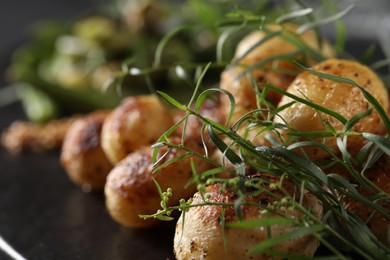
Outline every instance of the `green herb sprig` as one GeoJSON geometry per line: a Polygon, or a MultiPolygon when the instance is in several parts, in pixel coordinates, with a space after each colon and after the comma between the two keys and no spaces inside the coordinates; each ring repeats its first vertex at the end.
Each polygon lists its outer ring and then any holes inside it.
{"type": "MultiPolygon", "coordinates": [[[[349,119],[336,112],[277,88],[267,83],[262,85],[262,91],[271,91],[290,97],[293,101],[278,110],[270,107],[262,107],[262,103],[258,101],[258,108],[245,114],[236,122],[228,124],[235,107],[234,97],[223,89],[211,88],[203,91],[199,88],[212,67],[223,59],[222,50],[223,42],[244,27],[256,25],[263,29],[266,22],[261,16],[242,11],[230,16],[220,25],[231,27],[225,34],[218,49],[218,62],[207,64],[195,85],[196,90],[186,105],[164,92],[158,92],[168,103],[185,112],[183,118],[164,134],[155,146],[154,160],[158,162],[157,149],[163,146],[182,149],[189,154],[197,156],[213,164],[214,168],[205,172],[199,172],[193,167],[193,179],[205,203],[193,205],[190,200],[182,200],[178,206],[166,207],[167,193],[160,190],[162,201],[162,210],[143,218],[153,217],[168,220],[173,210],[179,210],[185,214],[190,208],[211,205],[223,207],[222,212],[229,207],[234,208],[239,221],[233,223],[222,221],[222,228],[243,228],[268,227],[274,225],[285,225],[293,228],[288,233],[278,236],[270,236],[252,248],[251,253],[262,253],[277,257],[303,259],[298,256],[282,254],[273,250],[274,246],[290,239],[311,235],[320,241],[326,249],[325,255],[320,259],[348,259],[352,257],[367,259],[389,259],[390,249],[373,235],[367,225],[367,219],[362,219],[350,212],[346,204],[348,200],[352,200],[372,210],[373,214],[380,214],[390,221],[390,209],[386,206],[390,201],[390,196],[366,177],[366,173],[383,155],[390,156],[390,121],[382,106],[367,91],[352,80],[318,72],[301,65],[299,67],[322,78],[337,82],[351,85],[359,88],[370,104],[380,115],[386,127],[387,135],[383,136],[367,133],[359,133],[352,130],[355,123],[373,113],[370,109],[349,119]],[[300,102],[330,116],[344,125],[343,129],[337,133],[329,124],[323,132],[299,132],[286,123],[276,124],[272,120],[281,111],[296,102],[300,102]],[[185,138],[183,133],[181,145],[173,144],[168,139],[181,124],[185,129],[189,116],[196,116],[202,123],[201,134],[203,142],[208,138],[221,153],[223,160],[217,162],[204,155],[197,154],[185,147],[185,138]],[[223,124],[204,117],[198,110],[209,95],[226,95],[230,101],[231,105],[227,121],[223,124]],[[220,183],[224,188],[233,190],[237,197],[235,203],[213,203],[208,201],[205,186],[220,183]],[[245,128],[249,131],[256,127],[275,134],[272,138],[272,146],[257,146],[245,137],[237,134],[238,129],[245,128]],[[303,195],[306,191],[312,194],[322,203],[324,215],[320,219],[303,204],[303,195]],[[367,144],[358,151],[356,156],[352,156],[346,147],[348,136],[358,136],[366,140],[367,144]],[[242,206],[254,206],[269,217],[247,221],[242,219],[242,206]],[[324,150],[328,155],[327,159],[310,160],[304,151],[304,147],[314,147],[324,150]],[[254,203],[246,199],[246,196],[260,194],[273,198],[274,202],[268,204],[254,203]],[[340,154],[326,146],[320,139],[335,136],[340,154]],[[298,211],[304,217],[297,219],[281,213],[280,208],[298,211]],[[277,135],[280,129],[289,129],[291,138],[287,143],[277,135]],[[335,166],[340,167],[349,174],[349,179],[328,170],[335,166]],[[287,179],[293,183],[295,189],[292,194],[283,189],[283,182],[287,179]],[[363,187],[371,192],[373,196],[363,196],[357,187],[363,187]],[[255,169],[257,174],[245,175],[245,166],[255,169]],[[230,173],[231,179],[218,178],[218,174],[225,172],[230,173]],[[270,183],[265,176],[272,176],[280,181],[270,183]],[[293,153],[292,149],[301,148],[302,154],[293,153]]],[[[247,71],[263,67],[272,60],[295,60],[296,55],[304,53],[319,60],[323,59],[319,53],[307,48],[297,36],[288,35],[283,38],[299,47],[297,52],[283,57],[275,56],[247,68],[247,71]]],[[[278,22],[294,20],[312,14],[311,8],[303,5],[301,10],[295,10],[283,16],[279,16],[278,22]]],[[[350,6],[325,20],[312,20],[302,28],[317,27],[326,22],[334,22],[349,12],[350,6]]],[[[338,22],[338,39],[337,48],[341,49],[344,45],[343,26],[338,22]]],[[[271,32],[268,36],[257,44],[254,48],[274,37],[283,36],[283,32],[271,32]]],[[[259,100],[264,99],[264,92],[257,92],[259,100]]]]}

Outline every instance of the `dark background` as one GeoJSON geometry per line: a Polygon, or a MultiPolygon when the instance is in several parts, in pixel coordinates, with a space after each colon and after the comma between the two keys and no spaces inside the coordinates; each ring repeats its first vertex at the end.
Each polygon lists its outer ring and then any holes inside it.
{"type": "MultiPolygon", "coordinates": [[[[0,236],[5,240],[17,251],[28,259],[173,259],[172,248],[172,227],[163,227],[157,230],[132,230],[121,227],[111,220],[104,206],[104,201],[102,193],[85,194],[69,181],[59,164],[57,153],[43,155],[31,154],[16,157],[8,154],[0,148],[0,236]]],[[[71,18],[91,11],[105,2],[94,0],[0,0],[0,87],[5,86],[4,72],[9,63],[12,51],[29,39],[29,27],[37,21],[51,19],[64,22],[71,18]]],[[[349,38],[348,47],[350,52],[357,56],[361,55],[370,43],[377,39],[378,34],[390,37],[390,1],[373,0],[375,1],[356,1],[357,7],[346,17],[349,38]]],[[[24,115],[19,104],[16,103],[0,109],[0,132],[15,119],[23,119],[24,115]]],[[[325,31],[331,38],[333,29],[328,26],[325,31]]],[[[0,249],[0,259],[9,259],[0,249]]],[[[382,54],[379,48],[375,58],[381,58],[382,54]]]]}
{"type": "Polygon", "coordinates": [[[93,0],[36,0],[32,1],[14,0],[2,0],[0,3],[0,31],[1,35],[0,39],[0,62],[2,71],[7,64],[8,64],[11,52],[18,46],[27,40],[30,36],[29,30],[32,25],[42,20],[48,20],[65,21],[70,18],[80,15],[94,9],[95,7],[104,3],[103,1],[93,0]]]}
{"type": "MultiPolygon", "coordinates": [[[[0,147],[0,236],[18,252],[27,259],[169,259],[173,259],[172,246],[173,235],[172,226],[153,230],[131,230],[120,226],[111,220],[104,206],[103,194],[99,193],[86,194],[70,182],[58,162],[58,154],[54,153],[42,155],[36,154],[25,154],[21,156],[11,156],[0,147]]],[[[38,21],[47,20],[66,21],[70,18],[80,16],[91,11],[105,3],[104,1],[82,0],[0,0],[0,88],[7,84],[4,75],[5,70],[9,63],[13,50],[30,39],[30,33],[29,28],[38,21]]],[[[0,108],[0,132],[15,119],[25,119],[20,104],[15,103],[8,106],[0,108]]],[[[12,259],[2,251],[0,245],[0,259],[12,259]]]]}

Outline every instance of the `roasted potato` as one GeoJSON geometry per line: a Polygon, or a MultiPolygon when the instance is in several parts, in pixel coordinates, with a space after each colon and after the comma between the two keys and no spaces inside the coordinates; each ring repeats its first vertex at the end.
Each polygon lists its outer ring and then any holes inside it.
{"type": "MultiPolygon", "coordinates": [[[[130,154],[116,165],[109,175],[105,189],[106,206],[113,219],[125,226],[135,228],[141,228],[153,226],[160,222],[156,219],[150,219],[144,220],[139,217],[140,214],[155,214],[160,207],[161,198],[154,180],[157,181],[163,192],[170,188],[174,192],[169,202],[175,206],[181,198],[188,198],[192,196],[196,190],[196,185],[191,182],[193,174],[190,164],[191,159],[199,173],[211,166],[205,161],[195,156],[187,157],[174,162],[154,172],[152,157],[153,149],[149,147],[143,147],[130,154]]],[[[160,160],[158,165],[162,165],[169,160],[185,155],[185,151],[176,148],[170,149],[166,147],[159,148],[158,158],[164,157],[160,160]]],[[[194,151],[201,153],[203,148],[198,142],[190,140],[186,140],[186,146],[194,151]]],[[[172,142],[179,143],[180,138],[174,138],[172,142]]]]}
{"type": "Polygon", "coordinates": [[[100,140],[102,127],[104,121],[110,113],[110,111],[98,111],[78,119],[71,125],[64,139],[60,157],[60,161],[71,180],[75,183],[86,188],[90,187],[94,190],[103,190],[106,180],[108,174],[112,168],[112,166],[102,149],[100,140]]]}
{"type": "MultiPolygon", "coordinates": [[[[271,60],[261,67],[256,67],[256,64],[276,56],[288,54],[292,55],[298,51],[298,47],[281,36],[276,36],[256,46],[261,41],[270,34],[265,31],[258,30],[253,32],[243,39],[237,46],[235,56],[231,65],[222,73],[220,85],[222,89],[229,91],[235,97],[236,107],[233,117],[231,121],[234,122],[245,113],[256,108],[257,108],[256,99],[255,83],[268,83],[274,86],[285,90],[294,79],[298,72],[296,66],[289,60],[271,60]]],[[[287,35],[293,35],[300,38],[303,43],[320,52],[324,57],[334,57],[334,52],[328,43],[324,41],[321,50],[314,31],[308,31],[298,36],[296,33],[298,27],[292,24],[286,24],[284,25],[272,25],[266,28],[271,32],[281,31],[287,35]]],[[[272,91],[267,91],[267,99],[276,105],[281,100],[281,95],[272,91]]],[[[221,101],[223,110],[227,116],[230,107],[230,101],[225,95],[221,95],[221,101]]],[[[305,59],[308,64],[314,65],[313,59],[305,59]]],[[[296,59],[302,59],[302,53],[296,53],[296,59]]]]}
{"type": "Polygon", "coordinates": [[[113,112],[104,122],[102,132],[102,146],[104,151],[112,164],[116,164],[130,153],[142,146],[149,145],[156,141],[173,123],[171,112],[156,96],[152,95],[140,96],[126,98],[113,112]]]}
{"type": "MultiPolygon", "coordinates": [[[[229,223],[236,222],[240,219],[236,214],[234,207],[230,206],[225,207],[223,212],[221,204],[234,203],[238,197],[234,192],[229,189],[221,192],[222,184],[215,184],[206,188],[203,198],[199,192],[194,195],[191,206],[188,211],[182,214],[177,223],[174,241],[174,249],[175,255],[178,260],[185,259],[207,259],[211,260],[246,259],[276,259],[271,256],[263,254],[249,254],[249,250],[258,243],[267,239],[268,236],[276,236],[291,232],[294,228],[283,225],[273,225],[269,227],[270,235],[265,227],[244,228],[228,227],[229,223]],[[210,203],[214,203],[217,205],[204,205],[205,202],[210,203]],[[225,223],[222,223],[222,218],[224,218],[225,223]],[[224,246],[224,238],[227,244],[224,246]],[[206,197],[206,201],[202,200],[206,197]]],[[[308,256],[313,256],[319,245],[319,241],[310,236],[306,236],[293,239],[273,247],[273,250],[285,253],[291,253],[295,255],[308,256]]],[[[257,206],[252,206],[246,205],[242,207],[243,220],[263,219],[269,217],[276,217],[265,213],[261,213],[261,208],[257,206]]],[[[304,205],[313,212],[316,216],[321,217],[322,213],[322,205],[312,194],[306,193],[304,205]]],[[[250,202],[255,204],[259,203],[265,205],[272,202],[273,198],[264,194],[252,197],[248,195],[245,199],[250,202]]],[[[290,217],[299,219],[302,215],[298,210],[277,209],[279,213],[286,215],[290,217]]]]}
{"type": "MultiPolygon", "coordinates": [[[[307,71],[301,73],[287,89],[289,93],[310,101],[321,106],[336,112],[348,119],[372,107],[359,88],[345,83],[340,83],[317,76],[307,71]]],[[[379,77],[369,68],[357,62],[332,58],[312,67],[312,70],[353,80],[376,98],[383,107],[386,112],[389,108],[389,97],[387,91],[379,77]]],[[[288,126],[300,132],[315,132],[328,131],[327,124],[330,124],[337,132],[341,132],[345,125],[332,116],[322,113],[311,107],[300,102],[297,102],[281,111],[273,120],[277,123],[287,123],[288,126]]],[[[366,132],[371,133],[379,133],[383,132],[384,124],[377,111],[374,110],[370,115],[357,122],[353,127],[354,131],[360,133],[366,132]]],[[[365,139],[359,136],[348,136],[348,148],[351,153],[356,153],[365,143],[365,139]]],[[[307,147],[306,152],[311,158],[324,158],[329,154],[321,149],[314,147],[307,147]]],[[[338,151],[335,137],[328,137],[323,140],[319,140],[332,149],[338,151]]],[[[288,96],[284,96],[278,106],[281,107],[294,100],[288,96]]],[[[285,140],[289,139],[290,130],[284,130],[280,133],[285,140]]]]}

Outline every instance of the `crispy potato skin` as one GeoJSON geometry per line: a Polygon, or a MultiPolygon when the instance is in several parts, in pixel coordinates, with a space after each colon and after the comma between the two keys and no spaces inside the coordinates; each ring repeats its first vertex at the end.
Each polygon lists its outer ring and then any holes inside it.
{"type": "MultiPolygon", "coordinates": [[[[357,87],[324,79],[305,71],[300,74],[292,83],[286,91],[297,96],[311,101],[319,105],[337,112],[347,119],[365,111],[371,107],[369,102],[357,87]]],[[[387,91],[379,77],[371,70],[367,67],[356,62],[337,59],[329,59],[321,63],[312,67],[313,70],[350,79],[354,81],[370,93],[376,98],[387,112],[389,108],[389,99],[387,91]]],[[[298,102],[279,113],[280,117],[275,117],[274,121],[281,124],[285,120],[289,126],[296,129],[301,132],[309,132],[324,131],[324,124],[330,123],[336,131],[341,131],[344,125],[336,119],[323,113],[319,113],[314,109],[302,103],[298,102]]],[[[369,116],[359,121],[352,129],[357,132],[380,133],[383,131],[384,125],[378,113],[374,110],[369,116]]],[[[364,138],[353,136],[348,137],[348,146],[351,152],[359,150],[365,143],[364,138]]],[[[322,158],[328,156],[324,151],[314,148],[308,148],[306,151],[311,158],[322,158]]],[[[335,137],[330,137],[326,139],[325,144],[336,151],[338,151],[335,137]]],[[[279,107],[293,101],[290,97],[284,96],[279,104],[279,107]]],[[[288,131],[281,131],[286,141],[288,137],[288,131]]]]}
{"type": "Polygon", "coordinates": [[[130,97],[125,99],[104,122],[102,132],[102,146],[104,151],[112,164],[116,164],[130,153],[142,146],[151,144],[157,140],[173,123],[172,116],[170,112],[160,101],[156,96],[152,95],[144,96],[130,97]]]}
{"type": "Polygon", "coordinates": [[[81,118],[80,118],[73,123],[69,129],[64,139],[60,157],[60,162],[73,182],[81,186],[86,185],[90,185],[93,190],[103,190],[106,181],[106,177],[112,168],[112,165],[107,158],[101,147],[100,138],[102,126],[104,121],[110,113],[109,111],[98,111],[81,118]]]}
{"type": "MultiPolygon", "coordinates": [[[[261,254],[255,254],[249,255],[249,249],[267,238],[267,229],[259,227],[242,229],[238,228],[228,227],[223,231],[221,222],[222,210],[221,206],[208,205],[192,207],[185,213],[185,217],[181,216],[177,222],[174,243],[174,249],[175,255],[178,260],[185,259],[225,260],[236,259],[273,259],[272,257],[261,254]],[[223,237],[225,235],[227,245],[225,249],[223,237]]],[[[274,250],[306,256],[313,256],[319,246],[319,242],[312,237],[304,237],[289,241],[274,247],[274,250]]],[[[230,189],[224,192],[220,192],[221,184],[215,184],[206,188],[205,196],[210,203],[234,203],[237,197],[230,189]]],[[[260,212],[259,207],[249,206],[242,207],[243,218],[246,220],[265,218],[260,212]]],[[[318,216],[322,216],[322,207],[319,201],[307,193],[305,202],[318,216]]],[[[227,207],[224,212],[225,216],[225,223],[238,221],[238,218],[233,207],[227,207]]],[[[273,237],[292,230],[285,226],[273,225],[271,230],[273,237]]],[[[273,200],[269,197],[261,196],[251,197],[247,196],[246,199],[255,203],[268,203],[273,200]]],[[[192,205],[205,203],[200,194],[196,193],[193,198],[192,205]]],[[[300,214],[295,211],[280,210],[282,213],[299,218],[300,214]]]]}
{"type": "MultiPolygon", "coordinates": [[[[295,78],[295,75],[281,72],[276,70],[286,70],[294,73],[298,72],[296,67],[291,61],[271,61],[261,68],[253,68],[248,70],[248,67],[274,56],[286,54],[291,54],[297,51],[297,47],[281,37],[277,36],[270,39],[255,47],[254,46],[269,34],[264,31],[254,31],[242,40],[237,46],[235,56],[233,60],[233,65],[229,67],[222,73],[220,85],[222,89],[229,91],[235,97],[236,105],[236,109],[233,117],[231,121],[234,122],[245,113],[257,108],[255,90],[253,86],[253,80],[257,83],[269,83],[274,86],[285,90],[295,78]]],[[[309,31],[300,35],[301,40],[315,50],[319,50],[316,36],[313,31],[309,31]]],[[[286,34],[296,32],[298,26],[291,24],[281,25],[273,25],[268,28],[271,31],[278,31],[283,30],[286,34]]],[[[272,91],[267,91],[267,99],[276,105],[280,101],[281,95],[272,91]]],[[[321,51],[325,57],[333,57],[334,53],[329,44],[324,41],[321,51]]],[[[221,95],[221,102],[226,117],[230,107],[230,101],[225,95],[221,95]]],[[[309,64],[313,65],[315,61],[307,60],[309,64]]]]}
{"type": "MultiPolygon", "coordinates": [[[[165,191],[170,187],[173,191],[173,195],[169,201],[172,205],[176,205],[181,198],[188,198],[192,196],[196,190],[195,185],[189,185],[193,174],[190,165],[190,158],[193,158],[196,169],[201,172],[211,166],[206,162],[193,156],[177,161],[162,168],[158,172],[153,172],[152,151],[151,147],[143,147],[130,154],[124,159],[116,165],[109,175],[105,189],[106,206],[113,219],[125,226],[135,228],[142,228],[154,226],[162,221],[154,219],[143,220],[138,216],[141,214],[155,214],[160,207],[160,203],[161,199],[154,180],[158,182],[162,190],[165,191]]],[[[159,149],[159,157],[168,152],[168,154],[158,163],[162,164],[167,161],[180,156],[184,154],[184,151],[174,148],[168,151],[167,146],[159,149]]],[[[188,140],[186,145],[195,151],[202,152],[202,147],[195,141],[188,140]]],[[[173,140],[178,143],[181,139],[177,138],[173,140]]]]}

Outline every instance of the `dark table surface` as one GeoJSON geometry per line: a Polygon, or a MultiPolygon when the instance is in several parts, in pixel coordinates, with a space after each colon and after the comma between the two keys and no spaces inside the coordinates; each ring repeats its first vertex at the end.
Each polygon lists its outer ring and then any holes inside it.
{"type": "MultiPolygon", "coordinates": [[[[21,255],[28,259],[173,259],[172,247],[173,229],[174,222],[158,229],[150,230],[134,230],[122,227],[111,220],[105,208],[103,193],[85,193],[70,182],[58,161],[58,153],[44,154],[26,154],[19,156],[12,156],[0,148],[0,236],[21,255]]],[[[18,46],[28,39],[28,29],[29,25],[43,18],[61,20],[76,16],[93,9],[100,2],[89,0],[36,0],[32,1],[12,0],[0,0],[0,72],[3,73],[9,61],[11,52],[18,46]]],[[[15,119],[25,119],[20,104],[16,103],[0,109],[0,132],[15,119]]],[[[368,39],[373,39],[373,31],[369,30],[370,36],[362,31],[357,35],[352,36],[358,40],[350,41],[351,52],[358,55],[369,45],[368,39]]],[[[384,4],[380,11],[389,14],[389,2],[376,0],[375,2],[384,4]]],[[[360,15],[365,17],[359,19],[367,20],[369,7],[365,12],[355,12],[356,16],[360,15]]],[[[0,250],[0,259],[12,259],[9,257],[0,250]]],[[[6,84],[1,74],[0,79],[0,88],[6,84]]],[[[354,22],[349,22],[350,26],[356,26],[354,22]]],[[[362,30],[368,25],[363,22],[362,30]]]]}
{"type": "MultiPolygon", "coordinates": [[[[172,247],[173,239],[173,223],[159,229],[149,230],[133,230],[122,227],[114,222],[109,216],[104,205],[104,198],[102,193],[92,193],[86,194],[70,182],[58,161],[58,153],[44,154],[33,154],[29,153],[18,156],[13,156],[7,153],[4,149],[0,148],[0,237],[17,252],[27,259],[169,259],[173,259],[172,247]]],[[[1,0],[0,5],[0,31],[1,35],[0,44],[0,87],[6,85],[3,75],[13,50],[29,39],[29,26],[42,19],[53,19],[60,21],[80,15],[94,9],[100,2],[89,0],[36,0],[32,1],[12,0],[1,0]]],[[[14,120],[25,118],[20,104],[16,103],[0,109],[0,132],[14,120]]],[[[0,259],[12,259],[1,250],[2,244],[0,240],[0,259]]]]}

